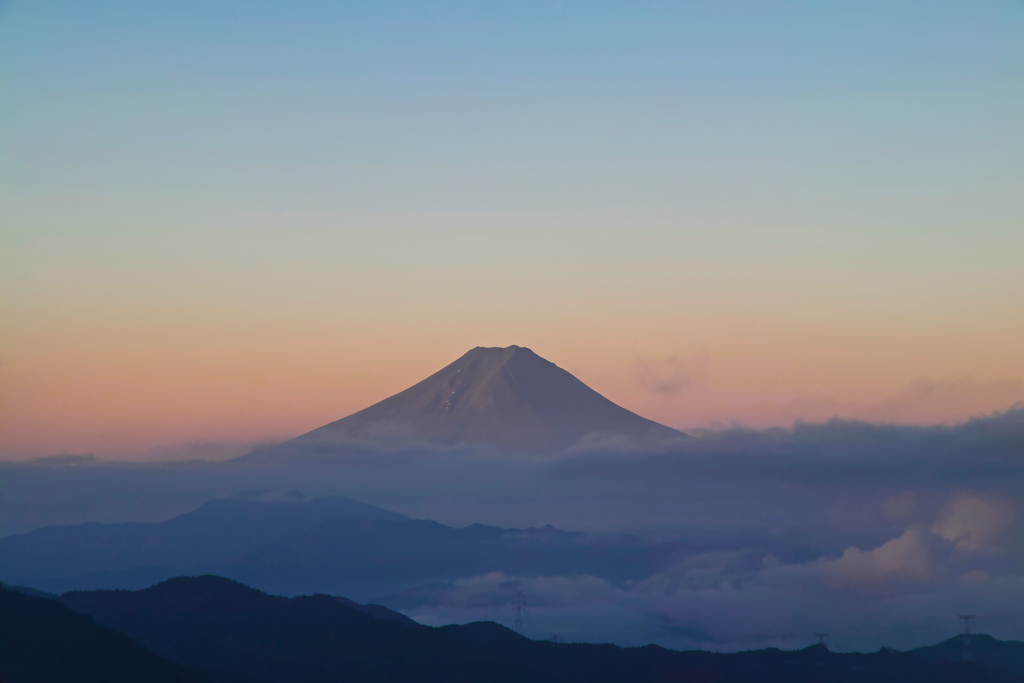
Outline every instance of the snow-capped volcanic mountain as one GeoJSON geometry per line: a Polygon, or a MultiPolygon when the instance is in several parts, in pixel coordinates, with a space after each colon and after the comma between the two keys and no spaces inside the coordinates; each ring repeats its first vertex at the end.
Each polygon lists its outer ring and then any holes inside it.
{"type": "Polygon", "coordinates": [[[367,442],[403,436],[438,445],[484,445],[508,452],[549,453],[568,448],[587,435],[601,435],[645,441],[684,437],[683,433],[644,418],[613,403],[564,370],[525,347],[511,346],[504,348],[476,347],[443,369],[411,387],[361,411],[300,436],[282,446],[295,447],[317,447],[356,441],[367,442]]]}

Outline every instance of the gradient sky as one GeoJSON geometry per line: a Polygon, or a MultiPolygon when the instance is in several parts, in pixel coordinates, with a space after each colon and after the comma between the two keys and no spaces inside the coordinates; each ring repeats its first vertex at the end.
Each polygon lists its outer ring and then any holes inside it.
{"type": "Polygon", "coordinates": [[[949,422],[1006,408],[1024,398],[1024,2],[918,2],[113,3],[5,2],[0,11],[0,455],[12,459],[66,452],[133,458],[172,443],[257,441],[294,435],[358,410],[425,377],[476,345],[527,345],[633,411],[683,429],[734,423],[763,426],[840,417],[907,423],[949,422]]]}

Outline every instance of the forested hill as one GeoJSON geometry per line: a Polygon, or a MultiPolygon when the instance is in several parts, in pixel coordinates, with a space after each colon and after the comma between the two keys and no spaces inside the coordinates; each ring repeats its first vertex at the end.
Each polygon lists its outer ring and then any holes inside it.
{"type": "Polygon", "coordinates": [[[674,651],[655,646],[636,648],[529,640],[491,621],[437,628],[374,617],[331,596],[317,595],[289,598],[272,596],[219,576],[179,577],[141,591],[98,591],[65,593],[61,602],[133,638],[168,659],[194,667],[227,672],[273,683],[311,681],[456,683],[534,681],[541,683],[663,683],[671,681],[715,681],[721,683],[811,683],[825,680],[836,683],[1024,683],[1024,676],[997,671],[979,662],[931,662],[912,654],[886,650],[869,654],[840,654],[818,645],[798,651],[763,650],[730,654],[674,651]]]}

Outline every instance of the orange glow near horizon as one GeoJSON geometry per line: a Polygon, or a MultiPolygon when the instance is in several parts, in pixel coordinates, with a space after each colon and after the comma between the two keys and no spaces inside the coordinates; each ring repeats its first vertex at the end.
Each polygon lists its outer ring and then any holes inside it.
{"type": "Polygon", "coordinates": [[[1024,402],[1024,131],[1024,46],[1020,3],[954,3],[923,16],[914,6],[887,7],[884,21],[855,3],[797,11],[784,6],[742,10],[729,3],[611,3],[606,6],[487,2],[398,10],[391,3],[311,3],[300,11],[273,3],[105,4],[65,11],[43,3],[0,4],[0,460],[90,451],[99,457],[146,458],[152,448],[200,442],[246,443],[292,437],[370,405],[430,375],[474,346],[526,345],[627,409],[685,431],[738,423],[760,428],[839,418],[918,424],[957,422],[1024,402]]]}
{"type": "Polygon", "coordinates": [[[854,321],[833,329],[823,322],[760,318],[740,309],[733,318],[691,311],[689,320],[652,318],[653,303],[644,308],[608,300],[576,303],[574,318],[559,318],[556,305],[546,310],[506,301],[502,315],[484,313],[466,322],[458,310],[474,303],[441,301],[430,310],[392,307],[388,319],[365,305],[340,305],[333,317],[323,315],[331,306],[309,306],[305,309],[238,307],[231,316],[186,316],[187,309],[164,309],[161,315],[122,315],[125,304],[108,309],[50,311],[46,319],[23,318],[0,369],[4,382],[0,451],[10,460],[61,453],[92,453],[105,458],[145,459],[152,448],[210,442],[248,443],[289,438],[356,411],[418,382],[474,346],[526,345],[619,404],[641,415],[684,430],[742,424],[754,427],[787,426],[795,420],[822,421],[833,417],[908,424],[947,423],[1006,409],[1024,399],[1024,384],[1013,377],[1024,374],[1009,338],[1002,345],[953,329],[916,331],[894,324],[887,336],[854,321]],[[973,358],[960,351],[984,343],[985,358],[973,358]],[[931,335],[944,336],[942,348],[924,342],[931,335]]]}

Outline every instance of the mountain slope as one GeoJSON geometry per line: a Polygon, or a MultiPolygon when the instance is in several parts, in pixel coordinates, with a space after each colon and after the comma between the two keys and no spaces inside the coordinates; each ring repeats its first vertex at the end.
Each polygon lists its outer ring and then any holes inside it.
{"type": "Polygon", "coordinates": [[[993,668],[1008,671],[1024,676],[1024,641],[1001,641],[985,634],[961,634],[935,645],[910,650],[910,653],[934,662],[961,661],[965,659],[984,663],[993,668]]]}
{"type": "Polygon", "coordinates": [[[621,648],[611,645],[571,644],[529,640],[495,623],[483,622],[437,628],[379,619],[349,608],[329,596],[315,595],[288,599],[269,595],[219,577],[177,578],[139,592],[103,591],[64,594],[61,599],[69,606],[135,638],[158,653],[177,662],[276,683],[345,681],[351,683],[449,683],[534,681],[538,683],[667,683],[671,682],[766,683],[1022,683],[1022,677],[994,671],[982,664],[957,662],[936,664],[906,653],[838,654],[817,646],[798,651],[767,650],[729,654],[671,651],[659,647],[621,648]]]}
{"type": "Polygon", "coordinates": [[[193,671],[159,656],[128,637],[99,624],[89,617],[77,613],[56,601],[0,588],[0,679],[6,683],[133,683],[140,681],[155,683],[179,683],[222,680],[227,678],[193,671]]]}
{"type": "MultiPolygon", "coordinates": [[[[39,587],[39,580],[75,577],[90,573],[134,571],[146,586],[152,584],[147,578],[155,576],[160,580],[187,571],[232,561],[257,547],[291,535],[328,520],[357,518],[399,522],[409,520],[401,514],[342,497],[323,497],[300,503],[284,502],[259,502],[229,499],[215,499],[190,512],[159,523],[86,524],[48,527],[0,539],[0,579],[15,583],[26,583],[39,587]]],[[[120,577],[98,576],[99,586],[120,577]]],[[[123,576],[122,580],[133,580],[134,576],[123,576]]]]}
{"type": "Polygon", "coordinates": [[[298,448],[330,447],[351,442],[373,442],[388,438],[403,437],[443,445],[478,444],[509,452],[550,453],[572,446],[584,436],[598,434],[643,441],[676,438],[685,435],[624,409],[597,393],[571,374],[526,348],[512,346],[505,348],[475,348],[435,374],[405,390],[359,412],[308,433],[278,447],[244,456],[247,460],[269,459],[298,448]]]}
{"type": "Polygon", "coordinates": [[[330,593],[366,600],[436,581],[447,581],[499,571],[515,576],[594,575],[617,584],[628,579],[640,580],[673,564],[682,548],[678,543],[647,544],[632,536],[608,534],[594,537],[553,527],[512,529],[476,524],[458,529],[427,520],[410,520],[399,514],[341,498],[325,498],[302,503],[264,503],[224,500],[211,501],[196,511],[159,524],[91,524],[40,529],[27,534],[0,539],[0,579],[55,593],[75,590],[143,588],[181,574],[216,573],[277,594],[330,593]]]}

